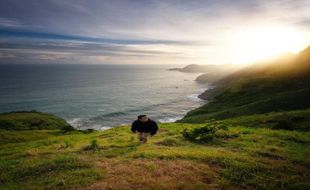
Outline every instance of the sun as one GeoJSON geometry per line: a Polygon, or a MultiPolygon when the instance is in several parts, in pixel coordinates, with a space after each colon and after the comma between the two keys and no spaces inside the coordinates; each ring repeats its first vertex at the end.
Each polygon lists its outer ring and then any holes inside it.
{"type": "Polygon", "coordinates": [[[257,26],[246,28],[241,29],[236,32],[233,36],[232,47],[233,56],[236,63],[242,64],[247,63],[251,63],[256,61],[272,59],[284,53],[297,53],[301,50],[306,46],[306,41],[302,32],[295,29],[291,27],[285,26],[271,25],[266,26],[257,26]]]}

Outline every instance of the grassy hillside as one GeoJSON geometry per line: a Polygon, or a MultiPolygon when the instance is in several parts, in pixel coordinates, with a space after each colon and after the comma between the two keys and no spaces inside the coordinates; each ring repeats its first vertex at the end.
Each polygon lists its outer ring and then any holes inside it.
{"type": "Polygon", "coordinates": [[[277,111],[277,112],[295,110],[310,108],[310,103],[309,99],[310,95],[310,80],[307,78],[299,79],[295,81],[291,80],[284,81],[268,79],[264,78],[265,79],[242,79],[232,82],[225,90],[215,97],[213,101],[201,107],[191,111],[181,120],[184,122],[201,122],[201,119],[205,120],[211,118],[222,119],[244,115],[259,114],[277,111]]]}
{"type": "Polygon", "coordinates": [[[250,119],[243,119],[243,124],[237,124],[233,121],[221,122],[210,121],[206,123],[194,124],[177,123],[159,124],[160,130],[158,134],[150,139],[147,144],[139,144],[135,135],[130,133],[129,126],[116,127],[102,132],[90,132],[72,131],[65,133],[60,129],[38,130],[0,130],[1,138],[8,139],[0,144],[0,189],[151,189],[182,189],[186,190],[217,189],[309,189],[310,163],[310,152],[308,148],[310,144],[310,132],[302,132],[263,128],[251,128],[246,126],[252,123],[250,119]],[[184,130],[189,131],[205,127],[209,128],[224,126],[213,134],[213,138],[207,141],[202,138],[191,139],[184,136],[184,130]]]}
{"type": "Polygon", "coordinates": [[[15,130],[24,130],[45,129],[62,129],[69,130],[74,129],[63,119],[58,117],[51,114],[34,111],[19,111],[17,112],[0,113],[0,129],[15,130]]]}
{"type": "MultiPolygon", "coordinates": [[[[215,85],[218,86],[211,102],[201,107],[191,111],[180,121],[184,122],[201,122],[211,118],[222,119],[247,115],[296,110],[301,110],[310,108],[310,103],[309,99],[310,95],[310,48],[308,48],[292,59],[286,61],[271,63],[272,64],[254,65],[249,67],[216,82],[215,85]]],[[[210,93],[206,91],[205,95],[206,99],[210,93]]]]}

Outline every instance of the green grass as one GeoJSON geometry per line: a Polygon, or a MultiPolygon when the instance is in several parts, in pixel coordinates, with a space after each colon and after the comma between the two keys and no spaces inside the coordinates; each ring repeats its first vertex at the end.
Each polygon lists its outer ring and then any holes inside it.
{"type": "Polygon", "coordinates": [[[310,48],[308,47],[292,59],[286,60],[278,60],[272,63],[259,64],[255,64],[245,68],[237,72],[227,76],[213,83],[217,87],[213,90],[204,92],[201,97],[207,98],[212,97],[212,99],[209,103],[188,112],[184,118],[179,121],[181,122],[200,123],[212,118],[220,120],[243,116],[249,116],[255,114],[262,114],[274,112],[285,112],[297,110],[310,109],[310,103],[309,99],[310,95],[310,48]]]}
{"type": "MultiPolygon", "coordinates": [[[[296,130],[305,131],[310,131],[310,109],[304,109],[302,110],[285,111],[279,112],[270,112],[262,114],[255,114],[239,116],[228,118],[223,119],[220,121],[225,121],[230,124],[241,125],[249,127],[253,127],[257,128],[260,127],[276,129],[296,130]]],[[[208,114],[199,114],[197,115],[189,116],[183,119],[182,122],[197,123],[201,123],[209,121],[210,119],[208,114]]]]}
{"type": "Polygon", "coordinates": [[[20,111],[16,112],[0,113],[0,129],[15,130],[24,130],[43,129],[57,129],[72,130],[73,128],[63,119],[58,117],[51,114],[34,111],[20,111]]]}
{"type": "Polygon", "coordinates": [[[310,95],[310,77],[292,78],[274,78],[266,76],[262,77],[243,78],[231,81],[214,99],[214,100],[205,105],[191,111],[187,113],[185,117],[180,122],[200,123],[212,118],[215,119],[224,119],[242,116],[275,112],[279,112],[296,110],[307,109],[310,107],[310,103],[309,99],[310,95]]]}
{"type": "Polygon", "coordinates": [[[225,119],[225,121],[231,124],[237,125],[241,125],[251,127],[263,127],[275,129],[300,130],[298,131],[309,131],[310,129],[310,111],[309,109],[305,109],[303,110],[298,110],[283,112],[272,112],[263,114],[259,114],[249,115],[225,119]]]}
{"type": "Polygon", "coordinates": [[[310,186],[309,182],[310,152],[308,148],[310,144],[310,133],[266,128],[254,128],[243,126],[250,123],[247,119],[244,125],[237,124],[233,121],[227,125],[228,129],[223,136],[208,143],[193,142],[183,137],[182,133],[183,129],[192,129],[202,127],[209,123],[193,124],[176,123],[164,124],[159,124],[160,130],[158,134],[150,139],[147,144],[139,144],[136,135],[130,133],[129,126],[116,127],[106,131],[86,133],[75,131],[64,133],[60,130],[34,130],[30,131],[22,130],[18,131],[0,130],[1,137],[7,139],[0,146],[0,189],[70,189],[74,188],[131,189],[295,189],[308,189],[310,186]]]}

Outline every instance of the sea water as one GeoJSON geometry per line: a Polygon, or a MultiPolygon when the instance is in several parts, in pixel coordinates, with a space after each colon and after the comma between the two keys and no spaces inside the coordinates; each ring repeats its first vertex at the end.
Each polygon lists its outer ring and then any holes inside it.
{"type": "Polygon", "coordinates": [[[34,110],[51,113],[64,118],[73,126],[81,129],[92,128],[102,130],[118,125],[130,124],[140,114],[147,114],[151,118],[160,122],[172,122],[183,117],[189,111],[200,106],[206,102],[198,98],[198,95],[208,88],[207,85],[203,85],[196,82],[195,78],[200,74],[196,73],[185,73],[177,71],[169,71],[168,68],[176,66],[166,65],[117,65],[107,64],[101,65],[97,64],[0,64],[0,112],[7,112],[21,110],[34,110]]]}

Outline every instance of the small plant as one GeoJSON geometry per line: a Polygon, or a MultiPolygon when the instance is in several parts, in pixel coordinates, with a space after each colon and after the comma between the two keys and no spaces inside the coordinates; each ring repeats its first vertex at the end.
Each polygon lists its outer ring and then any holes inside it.
{"type": "Polygon", "coordinates": [[[91,149],[94,150],[99,150],[100,147],[99,146],[97,142],[97,140],[92,140],[90,146],[91,149]]]}
{"type": "Polygon", "coordinates": [[[95,139],[91,141],[90,145],[88,145],[88,146],[84,148],[84,150],[88,150],[97,151],[100,149],[99,143],[98,145],[97,140],[96,141],[95,139]]]}
{"type": "Polygon", "coordinates": [[[68,148],[72,147],[72,145],[69,141],[65,141],[65,146],[63,147],[68,148]]]}
{"type": "Polygon", "coordinates": [[[210,142],[214,140],[217,136],[217,133],[220,131],[227,131],[227,127],[222,123],[217,121],[211,121],[206,125],[202,127],[190,129],[185,128],[182,132],[183,137],[184,137],[189,140],[199,142],[210,142]]]}

